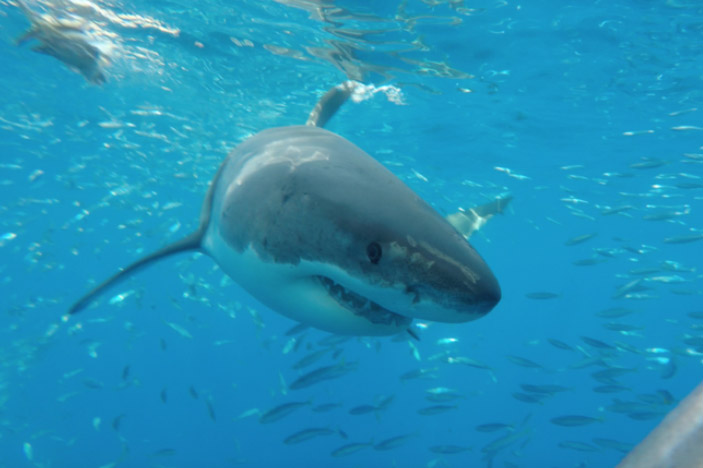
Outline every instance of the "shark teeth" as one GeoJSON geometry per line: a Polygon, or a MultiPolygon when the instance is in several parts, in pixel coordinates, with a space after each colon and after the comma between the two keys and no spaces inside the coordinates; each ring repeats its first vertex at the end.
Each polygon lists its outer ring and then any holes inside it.
{"type": "Polygon", "coordinates": [[[375,324],[409,325],[412,319],[395,313],[387,309],[359,294],[346,288],[338,283],[327,277],[323,276],[316,277],[331,296],[336,299],[338,303],[356,315],[364,318],[375,324]]]}

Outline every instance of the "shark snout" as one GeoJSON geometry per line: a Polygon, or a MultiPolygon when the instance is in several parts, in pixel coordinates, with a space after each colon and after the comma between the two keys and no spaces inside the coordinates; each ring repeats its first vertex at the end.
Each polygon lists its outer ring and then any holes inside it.
{"type": "Polygon", "coordinates": [[[465,273],[462,291],[459,296],[457,306],[457,313],[468,315],[467,320],[473,320],[482,317],[491,311],[501,300],[502,294],[498,280],[486,263],[480,257],[474,256],[471,260],[465,263],[461,271],[465,273]]]}
{"type": "Polygon", "coordinates": [[[478,282],[476,290],[470,294],[473,303],[474,313],[480,314],[481,316],[486,314],[489,312],[498,304],[502,297],[501,287],[492,272],[488,271],[478,282]]]}
{"type": "Polygon", "coordinates": [[[406,311],[397,311],[403,315],[421,319],[427,319],[440,322],[457,323],[475,320],[489,313],[499,302],[502,296],[500,285],[491,271],[486,266],[480,270],[480,277],[473,277],[473,281],[460,281],[458,276],[449,277],[445,276],[434,277],[432,282],[415,282],[405,286],[404,293],[410,304],[406,311]]]}

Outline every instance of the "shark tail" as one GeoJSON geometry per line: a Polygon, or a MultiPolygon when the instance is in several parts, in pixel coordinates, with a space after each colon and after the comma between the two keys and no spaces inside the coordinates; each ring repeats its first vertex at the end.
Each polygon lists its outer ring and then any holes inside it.
{"type": "Polygon", "coordinates": [[[21,46],[23,45],[34,38],[36,33],[35,29],[32,27],[29,29],[24,33],[20,36],[16,38],[14,42],[16,46],[21,46]]]}
{"type": "Polygon", "coordinates": [[[348,99],[357,87],[358,83],[351,81],[346,81],[332,88],[324,94],[322,98],[317,103],[311,112],[307,121],[306,125],[310,126],[323,127],[334,115],[337,111],[348,99]]]}
{"type": "Polygon", "coordinates": [[[15,39],[15,45],[20,46],[31,40],[35,38],[37,34],[37,14],[33,11],[21,0],[16,0],[17,5],[24,15],[29,21],[31,25],[22,35],[15,39]]]}
{"type": "Polygon", "coordinates": [[[190,235],[136,261],[123,269],[98,285],[73,304],[69,310],[69,314],[76,314],[88,306],[100,295],[108,289],[120,283],[130,275],[159,260],[171,255],[192,250],[196,250],[200,249],[203,236],[204,230],[200,229],[190,235]]]}
{"type": "Polygon", "coordinates": [[[488,203],[472,208],[473,211],[480,217],[488,219],[496,214],[502,214],[510,201],[514,198],[510,195],[507,195],[500,198],[498,198],[488,203]]]}
{"type": "Polygon", "coordinates": [[[30,9],[22,0],[15,0],[18,6],[31,24],[30,28],[26,31],[20,36],[15,39],[15,45],[20,46],[31,40],[35,38],[37,32],[36,23],[36,18],[37,14],[30,9]]]}

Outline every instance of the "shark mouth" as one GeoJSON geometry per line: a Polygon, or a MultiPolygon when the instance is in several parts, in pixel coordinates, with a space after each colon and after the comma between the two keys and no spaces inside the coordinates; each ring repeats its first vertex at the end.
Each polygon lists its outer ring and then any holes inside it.
{"type": "Polygon", "coordinates": [[[413,319],[395,313],[387,309],[357,293],[348,289],[325,276],[315,276],[333,299],[335,299],[341,306],[350,311],[355,315],[362,317],[375,324],[402,326],[409,326],[413,319]]]}

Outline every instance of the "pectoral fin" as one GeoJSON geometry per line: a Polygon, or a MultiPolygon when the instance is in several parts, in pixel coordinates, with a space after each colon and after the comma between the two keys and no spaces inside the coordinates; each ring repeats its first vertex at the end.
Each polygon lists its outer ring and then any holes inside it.
{"type": "Polygon", "coordinates": [[[167,246],[133,263],[112,276],[97,286],[72,305],[69,310],[69,314],[74,314],[79,312],[87,306],[107,289],[121,282],[129,276],[147,266],[161,259],[174,254],[191,250],[196,250],[200,248],[203,234],[203,230],[199,230],[181,240],[167,246]]]}

